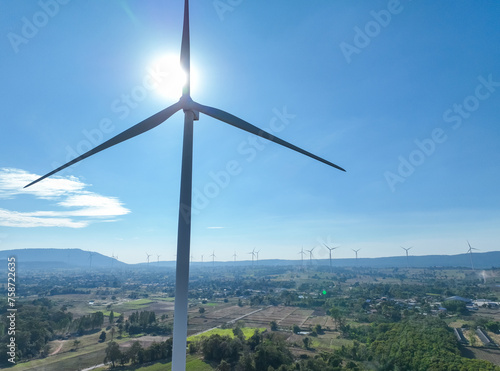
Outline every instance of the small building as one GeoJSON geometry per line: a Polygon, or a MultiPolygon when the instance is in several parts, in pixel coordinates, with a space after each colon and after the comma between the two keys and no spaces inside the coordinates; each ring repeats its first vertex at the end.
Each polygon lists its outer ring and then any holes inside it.
{"type": "Polygon", "coordinates": [[[455,337],[456,336],[458,341],[463,344],[468,344],[468,341],[465,337],[461,328],[454,328],[455,337]]]}
{"type": "Polygon", "coordinates": [[[473,301],[470,299],[465,298],[458,296],[453,296],[446,298],[445,301],[461,301],[466,303],[470,303],[473,301]]]}
{"type": "Polygon", "coordinates": [[[478,336],[485,346],[495,347],[497,346],[487,334],[481,329],[479,328],[475,331],[477,336],[478,336]]]}

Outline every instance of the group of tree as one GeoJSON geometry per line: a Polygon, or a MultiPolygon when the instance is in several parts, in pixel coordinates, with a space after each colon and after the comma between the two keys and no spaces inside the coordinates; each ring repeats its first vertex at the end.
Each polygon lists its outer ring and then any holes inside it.
{"type": "Polygon", "coordinates": [[[93,313],[83,316],[74,321],[72,326],[77,329],[77,334],[82,335],[85,331],[99,329],[103,326],[104,320],[104,312],[98,311],[93,313]]]}
{"type": "Polygon", "coordinates": [[[140,342],[136,341],[126,350],[122,351],[117,343],[113,341],[110,341],[105,351],[105,356],[104,363],[111,362],[113,369],[118,363],[122,366],[126,364],[139,365],[145,363],[153,362],[161,360],[169,360],[172,356],[172,338],[162,342],[155,342],[146,348],[143,348],[140,342]]]}
{"type": "MultiPolygon", "coordinates": [[[[45,298],[36,300],[29,302],[16,302],[16,309],[17,307],[15,326],[16,360],[23,360],[43,356],[47,356],[49,352],[48,342],[52,339],[57,331],[64,329],[72,322],[72,314],[60,309],[54,308],[52,302],[45,298]]],[[[7,350],[12,334],[9,335],[10,322],[7,316],[7,302],[2,300],[0,303],[0,313],[2,313],[0,321],[0,346],[2,350],[7,350]]],[[[0,354],[0,366],[13,365],[8,360],[7,351],[1,351],[0,354]]]]}
{"type": "Polygon", "coordinates": [[[154,311],[149,311],[145,310],[140,312],[139,311],[133,312],[125,322],[123,328],[127,332],[131,335],[134,335],[142,333],[164,335],[170,335],[172,332],[172,327],[171,323],[162,322],[157,319],[154,311]]]}

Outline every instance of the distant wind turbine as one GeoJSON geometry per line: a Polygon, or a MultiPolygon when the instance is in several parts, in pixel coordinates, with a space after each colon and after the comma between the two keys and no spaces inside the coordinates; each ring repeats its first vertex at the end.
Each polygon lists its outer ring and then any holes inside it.
{"type": "Polygon", "coordinates": [[[256,264],[258,264],[259,258],[259,254],[260,250],[259,250],[255,252],[256,256],[256,264]]]}
{"type": "Polygon", "coordinates": [[[409,259],[408,254],[409,250],[413,248],[413,246],[408,248],[403,247],[401,246],[402,249],[405,250],[406,254],[407,267],[409,270],[409,259]]]}
{"type": "Polygon", "coordinates": [[[312,266],[312,262],[313,252],[316,247],[314,247],[310,250],[306,250],[306,252],[309,252],[310,261],[310,265],[312,266]]]}
{"type": "Polygon", "coordinates": [[[356,249],[352,249],[353,252],[355,252],[356,260],[357,262],[358,258],[358,252],[362,249],[354,250],[356,249]]]}
{"type": "Polygon", "coordinates": [[[192,100],[190,93],[190,41],[189,18],[189,1],[185,0],[182,39],[180,57],[181,66],[186,74],[186,80],[181,97],[179,101],[135,125],[105,142],[30,183],[25,188],[30,186],[86,158],[111,147],[148,131],[159,125],[180,110],[184,110],[184,133],[181,168],[181,178],[177,244],[178,258],[176,262],[176,280],[174,318],[172,370],[185,370],[186,360],[186,355],[188,300],[189,264],[191,228],[192,180],[193,138],[193,122],[199,119],[200,112],[225,123],[283,146],[337,169],[345,171],[342,167],[315,155],[281,139],[231,114],[216,108],[202,105],[192,100]]]}
{"type": "Polygon", "coordinates": [[[235,262],[236,262],[236,258],[237,256],[235,251],[233,255],[234,261],[235,262]]]}
{"type": "Polygon", "coordinates": [[[146,253],[147,257],[147,262],[149,267],[150,258],[151,254],[146,253]]]}
{"type": "Polygon", "coordinates": [[[159,259],[161,255],[157,254],[157,263],[159,267],[159,259]]]}
{"type": "Polygon", "coordinates": [[[216,255],[214,254],[214,250],[213,253],[210,255],[213,259],[213,267],[215,264],[215,259],[216,255]]]}
{"type": "Polygon", "coordinates": [[[340,247],[341,246],[338,246],[330,248],[328,245],[324,244],[324,245],[329,251],[329,258],[330,272],[332,269],[332,251],[340,247]]]}
{"type": "Polygon", "coordinates": [[[252,267],[254,263],[255,252],[255,248],[254,248],[251,252],[247,253],[252,255],[252,267]]]}
{"type": "Polygon", "coordinates": [[[203,259],[204,255],[202,253],[201,258],[201,263],[203,263],[203,259]]]}
{"type": "Polygon", "coordinates": [[[92,258],[95,253],[96,252],[90,252],[89,250],[89,266],[91,271],[92,267],[92,258]]]}
{"type": "Polygon", "coordinates": [[[475,271],[475,269],[473,263],[472,254],[472,250],[479,250],[479,249],[471,247],[470,243],[469,242],[468,240],[467,243],[469,247],[468,251],[466,252],[469,253],[471,265],[472,270],[475,271]]]}
{"type": "Polygon", "coordinates": [[[301,250],[298,254],[302,255],[301,256],[302,266],[304,265],[304,255],[306,254],[303,249],[303,246],[301,250]]]}

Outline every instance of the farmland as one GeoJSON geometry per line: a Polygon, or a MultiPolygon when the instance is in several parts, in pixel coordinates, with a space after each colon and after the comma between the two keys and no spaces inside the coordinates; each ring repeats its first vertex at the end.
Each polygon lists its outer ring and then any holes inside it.
{"type": "MultiPolygon", "coordinates": [[[[480,326],[496,344],[500,343],[500,309],[492,305],[466,310],[465,305],[448,300],[447,295],[474,299],[487,298],[492,303],[499,302],[498,281],[491,280],[487,284],[476,279],[466,271],[449,269],[338,269],[333,272],[323,269],[276,270],[271,267],[248,268],[244,271],[225,269],[216,278],[211,270],[194,272],[191,280],[188,327],[189,358],[188,369],[197,370],[215,369],[225,358],[218,359],[210,350],[208,341],[239,350],[227,359],[235,370],[238,362],[258,364],[259,360],[247,352],[254,346],[263,347],[267,339],[280,348],[285,364],[289,359],[322,361],[317,357],[326,357],[341,366],[354,365],[360,369],[373,369],[384,362],[385,356],[379,353],[385,331],[395,326],[406,326],[411,332],[430,327],[446,333],[450,343],[456,342],[452,334],[452,328],[461,328],[468,343],[453,345],[460,357],[450,354],[442,356],[457,364],[484,360],[490,368],[500,365],[500,349],[484,345],[474,331],[480,326]],[[370,343],[379,338],[378,348],[373,348],[370,343]],[[422,326],[412,327],[415,322],[422,326]]],[[[35,294],[38,285],[43,281],[46,288],[50,287],[51,273],[43,273],[43,277],[28,276],[21,288],[26,294],[22,299],[24,307],[19,312],[19,331],[28,333],[37,327],[37,320],[42,328],[51,328],[49,340],[29,357],[21,358],[12,370],[76,370],[102,364],[111,343],[117,343],[124,364],[142,370],[154,370],[169,366],[174,306],[172,271],[156,271],[152,272],[102,272],[97,275],[103,282],[99,286],[95,276],[81,271],[67,273],[67,279],[78,293],[35,294]],[[23,313],[31,313],[30,318],[23,317],[23,313]]],[[[425,343],[425,334],[415,333],[414,338],[425,343]]],[[[64,275],[57,271],[57,284],[64,280],[64,275]]]]}

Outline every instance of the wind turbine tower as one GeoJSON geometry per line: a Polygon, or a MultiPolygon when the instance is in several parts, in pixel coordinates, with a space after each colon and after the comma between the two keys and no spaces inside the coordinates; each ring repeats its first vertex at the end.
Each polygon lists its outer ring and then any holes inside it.
{"type": "Polygon", "coordinates": [[[147,262],[149,267],[150,258],[151,254],[146,253],[147,257],[147,262]]]}
{"type": "Polygon", "coordinates": [[[214,253],[214,250],[213,253],[210,255],[213,259],[213,268],[215,265],[215,257],[216,257],[214,253]]]}
{"type": "Polygon", "coordinates": [[[341,246],[338,246],[330,248],[328,245],[324,244],[324,245],[329,251],[329,259],[330,271],[332,271],[332,251],[340,247],[341,246]]]}
{"type": "Polygon", "coordinates": [[[236,258],[237,256],[235,251],[233,255],[234,261],[235,262],[236,262],[236,258]]]}
{"type": "Polygon", "coordinates": [[[406,254],[407,268],[408,270],[409,268],[409,256],[408,254],[409,250],[413,248],[413,245],[412,247],[406,248],[401,246],[402,249],[405,250],[406,254]]]}
{"type": "Polygon", "coordinates": [[[247,253],[252,255],[252,267],[254,263],[255,252],[255,248],[254,248],[251,252],[247,253]]]}
{"type": "Polygon", "coordinates": [[[472,270],[475,271],[474,264],[473,266],[472,251],[475,250],[479,250],[475,248],[472,248],[469,242],[470,241],[467,241],[469,248],[467,252],[468,253],[469,253],[471,265],[472,270]]]}
{"type": "Polygon", "coordinates": [[[175,301],[174,314],[173,346],[172,369],[176,371],[185,370],[186,363],[189,267],[191,225],[193,149],[193,122],[199,120],[200,113],[204,114],[230,125],[288,148],[341,171],[346,171],[339,166],[279,138],[229,113],[216,108],[199,104],[190,97],[190,38],[189,15],[189,0],[184,0],[184,12],[180,59],[181,65],[186,75],[186,81],[179,101],[155,114],[52,171],[28,184],[25,188],[30,186],[86,158],[127,140],[151,130],[165,121],[181,109],[184,114],[184,132],[182,153],[177,248],[175,301]]]}
{"type": "Polygon", "coordinates": [[[301,256],[302,267],[303,265],[304,267],[304,255],[306,254],[303,249],[303,246],[301,250],[298,254],[302,255],[301,256]]]}
{"type": "Polygon", "coordinates": [[[313,252],[316,247],[314,247],[310,250],[307,250],[305,251],[309,253],[310,261],[310,266],[312,266],[312,262],[313,252]]]}
{"type": "Polygon", "coordinates": [[[91,271],[92,267],[92,258],[95,253],[96,255],[96,252],[90,252],[89,250],[89,258],[88,256],[89,262],[89,268],[91,271]]]}
{"type": "Polygon", "coordinates": [[[362,249],[354,250],[356,249],[352,249],[353,252],[355,252],[356,263],[358,259],[358,252],[362,249]]]}

